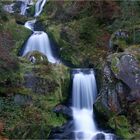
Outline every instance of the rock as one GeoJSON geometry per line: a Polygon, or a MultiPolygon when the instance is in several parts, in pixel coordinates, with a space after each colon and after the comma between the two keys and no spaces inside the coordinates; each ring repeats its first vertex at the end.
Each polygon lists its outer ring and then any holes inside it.
{"type": "Polygon", "coordinates": [[[120,136],[129,138],[131,136],[130,131],[133,127],[137,126],[139,121],[138,105],[140,102],[140,63],[138,55],[139,55],[138,52],[140,52],[140,50],[133,48],[133,50],[128,50],[124,52],[118,53],[113,54],[108,56],[107,61],[104,65],[103,68],[102,79],[102,83],[99,96],[96,101],[94,105],[94,108],[98,114],[96,115],[100,117],[96,117],[97,121],[100,125],[106,126],[107,124],[114,131],[120,136]],[[131,128],[128,123],[127,128],[122,125],[127,121],[122,121],[117,127],[117,123],[119,123],[122,117],[120,116],[123,116],[124,120],[128,120],[128,122],[131,122],[131,128]],[[102,124],[99,123],[101,122],[97,119],[102,119],[100,118],[104,118],[104,121],[102,121],[102,124]],[[113,120],[113,122],[108,124],[108,120],[113,120]],[[116,126],[113,126],[114,123],[116,123],[116,126]],[[127,132],[125,133],[125,135],[123,131],[127,132]]]}
{"type": "Polygon", "coordinates": [[[52,110],[56,113],[61,113],[71,118],[72,118],[72,112],[71,108],[68,107],[64,105],[59,104],[61,105],[58,105],[52,110]]]}
{"type": "Polygon", "coordinates": [[[102,87],[103,87],[102,91],[101,96],[98,102],[104,106],[101,106],[106,108],[106,109],[118,114],[122,112],[124,110],[123,106],[127,104],[127,102],[140,100],[140,93],[139,95],[140,89],[140,66],[137,60],[131,55],[127,53],[117,53],[119,54],[114,54],[109,56],[107,60],[107,64],[104,65],[103,74],[103,79],[104,81],[102,87]]]}
{"type": "Polygon", "coordinates": [[[37,21],[34,26],[34,30],[37,31],[45,31],[45,26],[40,22],[42,21],[37,21]]]}
{"type": "Polygon", "coordinates": [[[105,135],[102,133],[98,133],[94,138],[93,140],[95,139],[96,140],[105,140],[105,135]]]}
{"type": "Polygon", "coordinates": [[[17,94],[16,96],[15,94],[14,101],[15,103],[19,105],[28,105],[32,104],[32,97],[27,95],[23,95],[17,94]]]}
{"type": "Polygon", "coordinates": [[[135,57],[130,54],[123,53],[121,54],[116,55],[118,56],[113,56],[113,55],[110,57],[108,61],[111,62],[111,69],[113,73],[118,80],[120,80],[126,84],[130,89],[131,90],[129,98],[132,97],[130,98],[140,99],[140,94],[137,93],[140,91],[140,66],[138,62],[135,57]],[[115,58],[117,61],[116,63],[112,63],[112,62],[115,58]],[[117,70],[117,73],[113,68],[114,66],[117,70]]]}

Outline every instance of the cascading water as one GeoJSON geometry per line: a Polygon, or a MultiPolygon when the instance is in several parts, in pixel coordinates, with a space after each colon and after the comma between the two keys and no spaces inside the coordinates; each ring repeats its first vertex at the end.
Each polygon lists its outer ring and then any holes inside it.
{"type": "Polygon", "coordinates": [[[27,7],[28,4],[26,0],[25,2],[22,2],[20,10],[21,10],[20,14],[23,15],[27,14],[26,13],[27,7]]]}
{"type": "Polygon", "coordinates": [[[57,63],[57,59],[53,57],[53,54],[52,54],[50,42],[48,36],[45,32],[41,31],[34,31],[34,32],[30,37],[27,42],[25,46],[24,51],[22,55],[23,56],[25,56],[27,53],[35,51],[38,51],[45,55],[48,59],[49,62],[53,63],[57,63]]]}
{"type": "MultiPolygon", "coordinates": [[[[35,5],[35,12],[34,16],[36,17],[39,16],[42,11],[45,4],[47,0],[38,0],[35,5]]],[[[36,23],[36,19],[28,21],[27,21],[24,26],[29,29],[33,31],[34,31],[34,24],[36,23]]],[[[21,11],[22,11],[22,10],[21,9],[21,11]]]]}
{"type": "MultiPolygon", "coordinates": [[[[34,24],[36,23],[36,19],[28,21],[27,21],[24,26],[29,29],[33,31],[33,33],[29,38],[24,47],[24,52],[23,50],[22,55],[23,57],[30,52],[37,51],[43,54],[47,57],[49,62],[54,63],[59,63],[58,59],[55,58],[52,52],[51,44],[49,39],[47,33],[46,33],[42,31],[34,31],[34,24]]],[[[40,12],[41,13],[46,2],[46,0],[38,0],[35,6],[35,16],[39,16],[40,12]]]]}
{"type": "Polygon", "coordinates": [[[96,86],[96,82],[94,74],[94,71],[91,69],[77,69],[73,70],[73,85],[72,96],[73,106],[72,108],[73,112],[73,116],[75,128],[75,139],[78,140],[82,139],[87,140],[95,140],[97,139],[97,135],[103,135],[104,139],[107,140],[112,140],[114,136],[113,134],[107,133],[102,132],[97,130],[97,129],[94,118],[93,105],[96,99],[96,92],[97,94],[96,86]]]}
{"type": "Polygon", "coordinates": [[[34,14],[35,17],[39,16],[42,11],[43,8],[47,0],[38,0],[35,7],[35,16],[34,14]]]}

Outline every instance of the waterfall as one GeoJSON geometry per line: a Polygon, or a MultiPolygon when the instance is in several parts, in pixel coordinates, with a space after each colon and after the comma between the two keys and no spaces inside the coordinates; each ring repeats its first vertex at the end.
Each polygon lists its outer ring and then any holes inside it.
{"type": "MultiPolygon", "coordinates": [[[[46,2],[46,0],[38,0],[35,5],[35,16],[34,14],[35,17],[39,16],[42,11],[44,6],[46,2]]],[[[28,21],[24,24],[25,27],[33,31],[34,31],[34,24],[36,23],[36,19],[28,21]]],[[[25,9],[27,8],[22,7],[25,9]]],[[[21,7],[21,9],[22,9],[22,8],[21,7]]]]}
{"type": "MultiPolygon", "coordinates": [[[[45,4],[47,0],[37,0],[37,1],[35,5],[35,16],[34,14],[35,17],[39,16],[42,11],[45,4]]],[[[26,10],[30,7],[27,5],[33,5],[33,1],[31,0],[18,0],[16,1],[21,1],[22,3],[20,9],[21,12],[20,13],[21,15],[25,15],[26,14],[26,10]]]]}
{"type": "Polygon", "coordinates": [[[94,118],[93,105],[96,99],[97,90],[96,87],[96,82],[93,69],[74,69],[72,75],[73,73],[73,82],[72,95],[73,107],[72,105],[74,123],[75,127],[75,139],[78,140],[82,139],[87,140],[94,140],[98,139],[98,135],[103,135],[105,140],[112,140],[113,138],[113,134],[107,133],[102,132],[97,130],[96,124],[94,118]]]}
{"type": "Polygon", "coordinates": [[[47,0],[38,0],[35,6],[35,16],[34,14],[35,17],[39,16],[42,11],[45,4],[47,0]]]}
{"type": "Polygon", "coordinates": [[[25,46],[22,56],[24,56],[28,53],[30,52],[37,51],[43,54],[47,57],[49,62],[53,63],[57,63],[58,62],[56,58],[54,57],[53,56],[51,49],[50,41],[49,40],[48,36],[45,32],[41,31],[34,31],[34,32],[29,38],[26,44],[25,45],[25,46]]]}
{"type": "MultiPolygon", "coordinates": [[[[24,47],[24,49],[22,53],[22,55],[23,57],[29,53],[30,52],[37,51],[41,53],[46,56],[49,62],[54,63],[59,63],[58,59],[55,58],[53,54],[51,44],[49,39],[47,33],[46,33],[42,31],[34,31],[34,24],[36,23],[36,19],[35,19],[28,21],[23,25],[27,28],[33,31],[33,33],[28,39],[24,47]]],[[[46,0],[38,0],[35,6],[35,16],[39,16],[40,12],[41,13],[46,2],[46,0]]]]}
{"type": "Polygon", "coordinates": [[[77,108],[78,109],[86,108],[87,109],[92,110],[92,106],[96,98],[96,84],[94,75],[92,70],[89,72],[91,73],[85,74],[82,72],[81,71],[74,75],[73,82],[73,107],[77,108]]]}

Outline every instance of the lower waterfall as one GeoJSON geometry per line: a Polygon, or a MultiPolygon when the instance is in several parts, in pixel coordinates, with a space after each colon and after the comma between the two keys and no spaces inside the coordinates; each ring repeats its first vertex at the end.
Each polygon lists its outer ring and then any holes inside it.
{"type": "Polygon", "coordinates": [[[75,128],[75,139],[78,140],[82,139],[87,140],[94,140],[98,139],[99,135],[102,135],[103,139],[108,140],[112,140],[114,139],[114,135],[110,133],[105,133],[97,129],[94,117],[93,105],[96,99],[97,90],[96,87],[96,81],[93,69],[74,69],[72,74],[73,76],[73,80],[72,99],[72,104],[73,116],[75,128]]]}

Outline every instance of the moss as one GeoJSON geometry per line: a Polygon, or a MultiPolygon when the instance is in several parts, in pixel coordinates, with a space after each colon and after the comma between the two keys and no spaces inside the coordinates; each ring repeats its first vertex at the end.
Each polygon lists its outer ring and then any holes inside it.
{"type": "Polygon", "coordinates": [[[118,116],[115,116],[110,119],[108,123],[109,123],[109,126],[115,130],[116,134],[124,138],[129,138],[129,140],[132,136],[132,134],[130,132],[130,125],[126,117],[122,115],[118,116]]]}
{"type": "Polygon", "coordinates": [[[140,50],[140,45],[133,45],[129,46],[129,48],[125,50],[126,52],[131,54],[131,56],[132,54],[134,58],[137,59],[137,60],[140,64],[140,54],[139,56],[140,50]]]}
{"type": "Polygon", "coordinates": [[[119,73],[119,68],[117,66],[119,63],[119,59],[116,57],[112,57],[111,64],[111,68],[114,73],[117,74],[119,73]]]}

